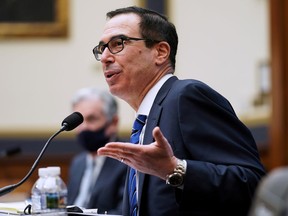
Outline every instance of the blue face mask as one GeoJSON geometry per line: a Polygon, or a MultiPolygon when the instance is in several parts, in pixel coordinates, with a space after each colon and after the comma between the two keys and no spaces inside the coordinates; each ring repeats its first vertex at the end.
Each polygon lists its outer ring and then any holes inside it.
{"type": "Polygon", "coordinates": [[[109,136],[108,138],[105,134],[106,126],[104,126],[104,127],[96,131],[94,131],[86,130],[81,132],[77,135],[77,139],[78,141],[84,149],[90,152],[96,152],[99,148],[104,146],[109,140],[109,136]]]}

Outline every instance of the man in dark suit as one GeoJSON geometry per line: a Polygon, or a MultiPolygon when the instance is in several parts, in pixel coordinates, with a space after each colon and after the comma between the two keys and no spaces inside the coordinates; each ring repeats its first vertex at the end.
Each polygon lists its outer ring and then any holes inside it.
{"type": "Polygon", "coordinates": [[[72,103],[73,110],[81,113],[84,118],[84,122],[76,129],[78,142],[85,150],[74,158],[69,169],[68,194],[68,205],[75,205],[86,208],[97,208],[99,213],[122,214],[122,206],[124,183],[127,166],[114,159],[101,156],[97,156],[97,150],[108,142],[117,140],[118,123],[117,104],[112,95],[104,91],[101,91],[95,88],[85,88],[80,90],[73,96],[72,103]]]}
{"type": "Polygon", "coordinates": [[[174,75],[178,40],[176,29],[164,16],[152,11],[136,7],[128,7],[106,13],[108,19],[99,43],[93,50],[96,59],[102,63],[103,71],[111,93],[125,100],[135,111],[137,115],[137,119],[135,123],[140,122],[144,127],[137,130],[142,132],[139,137],[139,144],[112,142],[99,149],[97,154],[108,156],[117,159],[130,166],[130,170],[127,174],[124,196],[123,215],[158,216],[193,215],[234,215],[246,215],[249,208],[257,185],[265,171],[260,161],[256,144],[250,132],[239,120],[229,102],[217,92],[202,82],[195,80],[180,80],[174,75]],[[134,196],[131,192],[132,184],[136,184],[136,206],[134,200],[134,196]],[[136,170],[136,183],[133,179],[132,170],[136,170]],[[148,116],[146,121],[142,116],[148,116]]]}

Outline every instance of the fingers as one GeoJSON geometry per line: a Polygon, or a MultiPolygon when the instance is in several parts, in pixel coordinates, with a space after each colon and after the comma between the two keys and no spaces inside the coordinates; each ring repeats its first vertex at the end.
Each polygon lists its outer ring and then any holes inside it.
{"type": "Polygon", "coordinates": [[[98,155],[106,156],[117,160],[127,165],[136,169],[138,168],[134,166],[138,163],[135,161],[139,160],[141,161],[140,156],[139,158],[138,152],[142,150],[139,149],[144,146],[128,143],[114,142],[112,142],[107,144],[103,147],[98,149],[97,154],[98,155]]]}
{"type": "Polygon", "coordinates": [[[130,143],[114,142],[112,142],[107,144],[103,147],[98,149],[97,154],[99,155],[111,157],[113,158],[121,161],[123,157],[124,158],[128,158],[131,157],[136,154],[139,151],[137,145],[133,145],[130,143]]]}
{"type": "Polygon", "coordinates": [[[122,160],[120,159],[123,158],[119,153],[119,152],[124,150],[119,147],[117,147],[117,144],[115,148],[111,147],[111,145],[105,144],[107,145],[103,147],[98,149],[97,154],[98,155],[106,156],[111,157],[118,160],[122,160]]]}

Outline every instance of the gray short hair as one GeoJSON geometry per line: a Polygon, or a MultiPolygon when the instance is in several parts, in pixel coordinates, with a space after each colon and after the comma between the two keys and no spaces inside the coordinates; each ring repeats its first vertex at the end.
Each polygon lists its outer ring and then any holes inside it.
{"type": "Polygon", "coordinates": [[[108,121],[112,121],[112,119],[113,117],[118,115],[118,105],[115,98],[108,92],[103,90],[98,89],[94,87],[86,87],[88,88],[83,88],[78,90],[74,95],[72,98],[72,107],[73,107],[80,102],[91,98],[100,99],[102,102],[103,100],[104,106],[103,111],[108,121]]]}

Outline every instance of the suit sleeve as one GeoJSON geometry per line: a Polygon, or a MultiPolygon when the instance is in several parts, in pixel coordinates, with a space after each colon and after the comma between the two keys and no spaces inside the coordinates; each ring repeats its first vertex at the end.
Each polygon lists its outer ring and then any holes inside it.
{"type": "Polygon", "coordinates": [[[260,160],[255,142],[248,128],[242,124],[237,117],[233,109],[228,101],[218,93],[201,82],[195,85],[188,85],[179,93],[177,101],[178,117],[177,121],[181,132],[181,139],[184,145],[185,153],[177,155],[187,160],[187,172],[185,177],[183,190],[177,190],[177,197],[182,206],[188,206],[192,203],[200,209],[207,208],[234,208],[235,210],[248,209],[258,182],[265,172],[260,160]]]}

